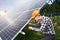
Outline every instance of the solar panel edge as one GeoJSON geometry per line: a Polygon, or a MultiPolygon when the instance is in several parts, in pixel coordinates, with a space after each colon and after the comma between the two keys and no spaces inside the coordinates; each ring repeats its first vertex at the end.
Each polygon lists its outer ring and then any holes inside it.
{"type": "Polygon", "coordinates": [[[22,28],[26,28],[24,27],[29,23],[32,18],[32,16],[27,22],[18,32],[11,40],[14,40],[19,33],[24,29],[22,28]]]}
{"type": "MultiPolygon", "coordinates": [[[[20,31],[10,40],[14,40],[14,39],[23,29],[29,22],[32,18],[30,18],[27,22],[21,29],[22,30],[18,30],[20,31]]],[[[39,11],[46,3],[46,2],[38,9],[39,11]]]]}

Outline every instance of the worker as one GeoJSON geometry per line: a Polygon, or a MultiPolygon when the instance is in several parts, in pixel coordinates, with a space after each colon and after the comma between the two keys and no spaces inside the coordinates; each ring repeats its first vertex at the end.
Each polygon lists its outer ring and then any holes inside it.
{"type": "Polygon", "coordinates": [[[30,27],[27,27],[31,30],[33,30],[39,32],[44,32],[42,33],[46,36],[40,40],[55,40],[55,33],[54,29],[53,24],[50,18],[45,16],[42,16],[39,10],[34,10],[32,13],[32,19],[34,19],[38,21],[38,22],[34,24],[30,23],[29,22],[30,27]],[[41,24],[41,27],[39,28],[32,27],[32,26],[36,26],[36,27],[41,24]]]}

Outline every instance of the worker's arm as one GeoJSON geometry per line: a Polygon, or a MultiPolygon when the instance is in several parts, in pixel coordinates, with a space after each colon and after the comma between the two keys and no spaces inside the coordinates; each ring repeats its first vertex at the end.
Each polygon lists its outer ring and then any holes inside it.
{"type": "Polygon", "coordinates": [[[27,25],[34,27],[36,27],[40,24],[39,21],[38,22],[34,24],[30,23],[27,25]]]}
{"type": "Polygon", "coordinates": [[[40,28],[34,28],[31,30],[39,31],[40,31],[40,32],[45,30],[46,23],[42,23],[40,28]]]}
{"type": "Polygon", "coordinates": [[[30,29],[36,31],[40,31],[40,32],[45,30],[45,26],[47,25],[47,21],[44,21],[41,25],[41,27],[39,28],[30,27],[30,29]]]}

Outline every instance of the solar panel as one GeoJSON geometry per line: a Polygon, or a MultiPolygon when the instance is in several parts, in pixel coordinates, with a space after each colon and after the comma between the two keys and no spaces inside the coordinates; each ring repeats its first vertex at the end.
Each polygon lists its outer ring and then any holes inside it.
{"type": "MultiPolygon", "coordinates": [[[[23,29],[29,22],[31,19],[31,14],[34,9],[41,9],[43,6],[44,4],[45,6],[46,0],[20,0],[18,4],[20,4],[20,6],[15,9],[11,12],[6,14],[7,15],[4,15],[0,14],[3,16],[0,16],[0,39],[5,40],[13,40],[23,29]]],[[[9,5],[3,4],[7,6],[9,5]]],[[[7,2],[9,2],[8,0],[7,2]]],[[[11,1],[12,1],[13,0],[11,0],[11,1]]],[[[6,2],[6,1],[5,0],[5,2],[6,2]]],[[[2,3],[1,2],[1,4],[2,4],[2,3]]]]}

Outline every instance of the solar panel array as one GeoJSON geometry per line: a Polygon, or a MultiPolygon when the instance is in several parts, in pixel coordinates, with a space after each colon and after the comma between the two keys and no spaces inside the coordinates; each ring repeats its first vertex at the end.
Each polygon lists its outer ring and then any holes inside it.
{"type": "MultiPolygon", "coordinates": [[[[26,2],[26,4],[24,2],[22,3],[26,5],[21,5],[23,6],[18,8],[17,7],[18,10],[15,9],[13,12],[14,13],[8,13],[8,16],[2,17],[4,16],[0,16],[0,38],[3,40],[13,40],[18,34],[18,33],[22,31],[23,29],[31,19],[31,14],[34,9],[39,9],[40,7],[40,10],[43,6],[44,4],[45,6],[46,0],[28,0],[30,1],[26,2]],[[28,4],[27,5],[27,3],[28,3],[28,4]]],[[[26,0],[24,0],[24,1],[25,1],[26,0]]]]}

